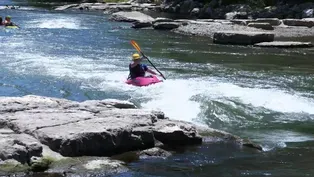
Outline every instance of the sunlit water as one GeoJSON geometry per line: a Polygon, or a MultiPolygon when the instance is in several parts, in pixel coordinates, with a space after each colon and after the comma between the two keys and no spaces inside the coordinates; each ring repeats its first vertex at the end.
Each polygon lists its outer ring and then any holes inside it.
{"type": "Polygon", "coordinates": [[[58,97],[78,101],[112,98],[128,100],[143,108],[163,111],[172,119],[184,120],[224,130],[240,136],[250,138],[264,147],[265,152],[261,153],[222,143],[205,145],[189,149],[183,154],[177,154],[166,160],[140,161],[128,165],[134,171],[123,175],[184,176],[238,176],[314,176],[312,157],[314,153],[313,149],[314,89],[314,49],[262,49],[243,46],[226,46],[214,45],[208,38],[184,36],[163,31],[130,29],[130,24],[107,21],[109,17],[99,13],[57,12],[29,7],[25,7],[21,10],[0,10],[0,16],[12,15],[13,21],[20,25],[22,29],[8,29],[0,28],[0,92],[2,96],[21,96],[29,94],[58,97]],[[137,41],[153,63],[162,71],[167,78],[163,83],[141,88],[128,85],[123,83],[128,75],[128,66],[131,54],[136,51],[129,43],[132,39],[137,41]]]}

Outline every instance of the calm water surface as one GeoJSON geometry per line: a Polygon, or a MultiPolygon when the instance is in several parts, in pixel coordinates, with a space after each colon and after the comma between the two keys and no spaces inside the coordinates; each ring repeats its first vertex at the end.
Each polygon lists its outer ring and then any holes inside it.
{"type": "MultiPolygon", "coordinates": [[[[31,94],[64,98],[77,101],[112,98],[128,100],[143,108],[161,110],[172,119],[185,120],[230,132],[240,136],[249,138],[263,146],[265,151],[260,153],[247,148],[241,149],[233,145],[224,143],[209,143],[196,147],[192,147],[165,160],[142,160],[128,164],[132,171],[119,176],[299,176],[314,176],[314,140],[314,49],[263,49],[244,46],[232,46],[214,45],[209,38],[184,36],[163,31],[130,29],[130,24],[108,21],[108,16],[98,13],[58,12],[28,6],[24,6],[19,10],[0,10],[0,16],[12,15],[14,21],[23,28],[17,30],[0,28],[0,96],[21,96],[31,94]],[[143,50],[168,79],[162,83],[143,88],[134,87],[123,83],[127,76],[131,53],[136,52],[128,42],[133,39],[137,41],[143,50]]],[[[0,5],[13,2],[4,0],[0,5]]],[[[314,42],[313,38],[304,38],[308,40],[314,42]]]]}

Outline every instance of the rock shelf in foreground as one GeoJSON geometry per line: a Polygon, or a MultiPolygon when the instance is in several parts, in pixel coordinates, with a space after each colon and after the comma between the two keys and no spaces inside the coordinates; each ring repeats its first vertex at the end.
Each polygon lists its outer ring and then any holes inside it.
{"type": "MultiPolygon", "coordinates": [[[[152,153],[155,149],[147,150],[152,148],[165,146],[170,147],[193,145],[199,145],[204,141],[199,131],[207,133],[206,137],[218,138],[224,141],[231,141],[242,146],[252,147],[261,150],[261,146],[255,146],[249,141],[245,141],[240,138],[224,132],[219,132],[217,135],[217,130],[207,128],[201,129],[190,123],[181,121],[171,120],[165,116],[162,112],[139,109],[133,104],[127,101],[111,100],[91,100],[82,102],[78,102],[61,99],[30,95],[22,97],[0,97],[0,173],[1,171],[1,165],[8,160],[13,160],[20,163],[32,166],[34,157],[42,157],[48,155],[54,154],[54,157],[59,156],[63,158],[88,156],[93,157],[106,157],[133,151],[148,150],[146,153],[152,153]]],[[[156,149],[156,153],[171,155],[161,149],[156,149]]]]}

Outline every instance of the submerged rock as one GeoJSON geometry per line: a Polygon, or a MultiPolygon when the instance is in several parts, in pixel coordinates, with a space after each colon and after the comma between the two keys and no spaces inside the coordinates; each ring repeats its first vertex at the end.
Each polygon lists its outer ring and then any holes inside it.
{"type": "Polygon", "coordinates": [[[248,32],[230,31],[221,31],[223,32],[218,32],[214,33],[214,40],[213,38],[214,43],[221,44],[230,44],[247,45],[251,45],[262,42],[270,42],[274,40],[274,34],[270,33],[262,32],[248,32]]]}

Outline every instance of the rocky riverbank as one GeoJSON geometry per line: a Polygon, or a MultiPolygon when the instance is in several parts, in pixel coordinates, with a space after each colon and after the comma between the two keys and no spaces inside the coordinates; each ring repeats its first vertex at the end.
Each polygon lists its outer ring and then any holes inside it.
{"type": "Polygon", "coordinates": [[[220,17],[225,19],[198,19],[194,20],[188,19],[179,19],[159,18],[161,17],[154,18],[146,14],[145,11],[154,11],[158,12],[165,11],[164,3],[160,5],[145,3],[130,2],[124,3],[90,3],[74,4],[58,7],[55,10],[77,9],[84,10],[102,10],[107,14],[111,14],[110,20],[128,22],[133,22],[132,28],[150,28],[158,30],[170,30],[177,33],[189,35],[205,36],[213,38],[213,42],[218,44],[253,45],[257,47],[282,47],[286,48],[295,47],[311,47],[314,45],[309,41],[298,41],[297,38],[302,37],[314,36],[314,32],[313,28],[314,24],[314,18],[292,19],[265,18],[247,19],[234,19],[239,16],[229,17],[228,12],[226,17],[220,17]],[[286,42],[274,45],[271,43],[260,45],[257,43],[266,42],[275,42],[273,41],[282,38],[295,38],[297,41],[286,42]]]}
{"type": "Polygon", "coordinates": [[[205,142],[210,142],[223,141],[232,142],[240,146],[252,147],[258,150],[263,150],[260,146],[256,145],[248,140],[244,140],[228,133],[209,128],[199,127],[187,122],[172,120],[167,117],[161,112],[139,109],[133,104],[127,101],[109,100],[91,100],[83,102],[77,102],[61,99],[29,95],[22,97],[1,97],[0,134],[1,138],[0,145],[0,175],[19,172],[24,173],[32,171],[45,171],[51,173],[73,173],[79,175],[93,173],[111,174],[123,172],[128,170],[123,161],[120,161],[126,152],[129,156],[131,152],[134,159],[155,157],[162,158],[166,158],[172,154],[166,150],[173,147],[181,147],[195,145],[200,145],[205,142]]]}

